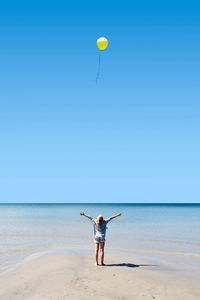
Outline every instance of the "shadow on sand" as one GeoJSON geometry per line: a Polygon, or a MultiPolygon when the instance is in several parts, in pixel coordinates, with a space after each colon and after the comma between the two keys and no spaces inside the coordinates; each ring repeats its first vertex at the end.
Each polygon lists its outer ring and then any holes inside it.
{"type": "Polygon", "coordinates": [[[129,263],[117,263],[115,264],[106,264],[106,266],[112,267],[112,266],[127,267],[131,268],[144,267],[158,267],[158,265],[141,264],[139,264],[141,265],[129,263]]]}

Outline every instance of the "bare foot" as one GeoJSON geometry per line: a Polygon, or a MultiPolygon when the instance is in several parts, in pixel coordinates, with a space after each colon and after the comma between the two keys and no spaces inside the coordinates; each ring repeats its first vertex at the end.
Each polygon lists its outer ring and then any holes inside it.
{"type": "Polygon", "coordinates": [[[103,263],[101,263],[101,266],[105,266],[105,264],[103,263]]]}
{"type": "Polygon", "coordinates": [[[99,264],[97,263],[95,263],[95,266],[99,266],[99,264]]]}

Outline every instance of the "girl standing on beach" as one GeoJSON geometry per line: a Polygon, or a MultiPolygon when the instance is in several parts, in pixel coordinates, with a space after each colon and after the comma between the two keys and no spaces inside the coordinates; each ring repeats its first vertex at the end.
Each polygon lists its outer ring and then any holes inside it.
{"type": "Polygon", "coordinates": [[[101,215],[100,215],[95,219],[87,215],[83,212],[81,212],[80,215],[86,217],[92,221],[94,230],[94,234],[95,252],[95,258],[97,267],[99,265],[98,260],[99,249],[100,249],[101,257],[101,265],[104,266],[104,254],[105,238],[106,234],[107,224],[109,222],[113,219],[122,215],[123,214],[119,213],[104,220],[103,216],[101,215]]]}

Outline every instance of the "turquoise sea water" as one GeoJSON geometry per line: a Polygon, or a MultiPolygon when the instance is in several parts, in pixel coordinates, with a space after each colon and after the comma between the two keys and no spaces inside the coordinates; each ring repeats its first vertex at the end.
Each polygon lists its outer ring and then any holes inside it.
{"type": "Polygon", "coordinates": [[[3,272],[13,267],[31,255],[39,253],[42,251],[50,251],[58,249],[72,249],[93,250],[93,230],[91,221],[79,215],[80,211],[83,211],[95,218],[99,214],[103,214],[105,218],[119,212],[124,215],[110,222],[108,226],[106,244],[108,251],[117,250],[140,256],[155,262],[162,262],[166,265],[167,260],[172,265],[178,263],[187,269],[189,264],[191,269],[195,269],[200,263],[200,204],[7,204],[1,204],[0,209],[0,272],[3,272]]]}

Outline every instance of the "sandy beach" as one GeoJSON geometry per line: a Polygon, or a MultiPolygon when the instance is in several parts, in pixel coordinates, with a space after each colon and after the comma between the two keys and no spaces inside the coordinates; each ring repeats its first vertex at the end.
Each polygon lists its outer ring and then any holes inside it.
{"type": "Polygon", "coordinates": [[[110,254],[106,255],[106,266],[104,267],[94,265],[93,257],[75,252],[70,254],[58,253],[51,253],[26,261],[21,264],[14,270],[0,277],[0,299],[7,300],[21,300],[25,299],[38,300],[63,300],[68,299],[72,300],[91,299],[116,299],[120,300],[131,299],[178,299],[182,300],[187,299],[199,299],[200,293],[197,282],[191,280],[160,269],[159,266],[149,264],[139,259],[134,260],[126,255],[110,254]]]}

